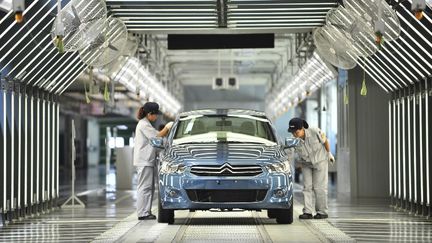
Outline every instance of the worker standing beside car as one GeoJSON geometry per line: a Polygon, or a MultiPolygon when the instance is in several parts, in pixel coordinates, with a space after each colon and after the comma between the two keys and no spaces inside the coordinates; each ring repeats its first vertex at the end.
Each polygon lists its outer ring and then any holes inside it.
{"type": "Polygon", "coordinates": [[[153,102],[147,102],[139,110],[137,116],[139,120],[135,131],[134,152],[133,162],[137,170],[137,214],[139,220],[153,220],[157,217],[151,213],[152,202],[155,189],[155,173],[157,173],[156,158],[156,149],[151,145],[150,140],[157,137],[163,137],[167,135],[173,124],[173,122],[169,122],[161,131],[157,131],[150,122],[154,122],[158,119],[158,115],[161,114],[158,104],[153,102]]]}
{"type": "Polygon", "coordinates": [[[292,133],[294,137],[299,138],[300,142],[294,150],[302,162],[302,167],[304,186],[303,192],[304,198],[304,203],[303,214],[298,217],[301,219],[321,219],[328,218],[328,206],[327,202],[328,184],[328,162],[333,163],[336,161],[330,151],[330,144],[324,133],[318,128],[310,128],[307,122],[300,118],[294,118],[290,120],[288,132],[292,133]],[[315,216],[312,215],[314,208],[317,213],[315,216]],[[313,198],[315,195],[315,206],[313,203],[313,198]]]}

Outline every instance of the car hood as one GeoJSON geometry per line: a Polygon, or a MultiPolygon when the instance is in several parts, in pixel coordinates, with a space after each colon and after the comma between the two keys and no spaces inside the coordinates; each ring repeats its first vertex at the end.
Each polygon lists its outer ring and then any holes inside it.
{"type": "Polygon", "coordinates": [[[186,144],[171,146],[166,152],[166,156],[172,160],[189,164],[204,163],[220,164],[227,163],[237,163],[258,161],[265,162],[279,161],[283,157],[280,146],[269,146],[258,144],[253,144],[243,143],[239,144],[235,143],[211,143],[207,144],[186,144]]]}

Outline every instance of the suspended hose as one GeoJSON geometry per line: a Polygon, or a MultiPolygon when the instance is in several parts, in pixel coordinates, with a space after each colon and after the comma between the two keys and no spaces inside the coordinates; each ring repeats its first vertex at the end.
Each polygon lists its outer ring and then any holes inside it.
{"type": "Polygon", "coordinates": [[[64,25],[62,21],[61,6],[61,0],[57,0],[57,22],[55,23],[56,25],[56,34],[55,45],[60,53],[64,53],[64,43],[63,39],[64,35],[64,25]]]}
{"type": "Polygon", "coordinates": [[[362,86],[360,94],[363,96],[366,96],[367,94],[366,79],[366,72],[365,74],[366,65],[365,68],[363,71],[363,77],[362,86]]]}

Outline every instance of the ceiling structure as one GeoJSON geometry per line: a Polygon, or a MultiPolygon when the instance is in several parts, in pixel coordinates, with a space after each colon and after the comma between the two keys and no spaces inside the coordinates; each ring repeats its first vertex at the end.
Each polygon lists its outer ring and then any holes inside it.
{"type": "MultiPolygon", "coordinates": [[[[312,53],[313,45],[310,40],[312,30],[324,24],[327,11],[338,6],[340,1],[322,0],[192,0],[182,1],[160,0],[106,0],[109,15],[122,19],[130,32],[140,40],[140,46],[136,56],[174,96],[182,102],[187,102],[193,92],[206,92],[189,99],[194,102],[198,102],[202,99],[217,100],[221,94],[211,90],[212,79],[220,73],[237,75],[240,85],[240,90],[227,96],[227,102],[250,98],[247,94],[248,90],[260,90],[264,93],[273,94],[281,87],[281,83],[288,82],[297,72],[299,68],[312,53]],[[275,33],[275,48],[263,49],[183,50],[167,50],[167,35],[172,33],[191,34],[216,34],[275,33]]],[[[82,62],[76,52],[59,54],[52,43],[50,33],[56,13],[57,0],[27,0],[24,15],[26,20],[22,25],[13,21],[13,12],[0,11],[0,69],[2,78],[19,79],[29,85],[58,94],[69,94],[74,97],[78,94],[84,95],[83,81],[88,79],[86,75],[87,65],[82,62]]],[[[422,21],[417,21],[410,12],[410,1],[406,1],[396,8],[402,27],[401,37],[370,58],[359,60],[358,64],[384,88],[390,92],[431,72],[431,25],[430,8],[422,21]]],[[[125,95],[116,95],[118,100],[123,100],[125,105],[133,104],[138,105],[142,102],[134,93],[118,84],[114,90],[125,95]]],[[[258,97],[258,102],[264,103],[266,99],[258,97]]],[[[70,1],[62,0],[63,7],[70,1]]],[[[102,99],[96,95],[94,99],[102,99]]]]}
{"type": "Polygon", "coordinates": [[[241,85],[267,85],[277,71],[285,66],[291,63],[294,56],[292,44],[293,35],[279,35],[275,42],[275,48],[271,49],[245,49],[223,50],[170,50],[166,53],[166,57],[178,79],[184,85],[211,85],[214,78],[223,75],[233,75],[238,77],[241,85]]]}
{"type": "Polygon", "coordinates": [[[112,15],[123,20],[130,31],[144,33],[191,33],[196,32],[200,33],[207,32],[212,34],[219,33],[242,33],[246,32],[257,33],[271,32],[292,33],[307,32],[315,27],[323,25],[328,10],[337,6],[337,0],[296,0],[292,1],[280,0],[187,0],[183,1],[155,0],[144,1],[140,0],[131,0],[127,1],[117,0],[107,0],[106,2],[112,15]]]}
{"type": "MultiPolygon", "coordinates": [[[[108,0],[107,4],[112,15],[121,18],[131,32],[157,35],[162,46],[166,46],[166,34],[175,33],[210,33],[214,34],[265,33],[276,33],[275,49],[232,50],[197,50],[176,51],[166,50],[165,55],[167,61],[175,76],[182,85],[198,92],[203,90],[201,86],[206,85],[211,85],[212,80],[221,73],[227,73],[239,76],[240,84],[248,86],[262,85],[267,94],[276,95],[282,83],[290,82],[301,64],[298,59],[302,41],[307,43],[307,38],[303,38],[295,44],[298,33],[309,33],[314,29],[325,24],[326,15],[329,10],[339,5],[343,1],[318,1],[300,0],[294,1],[274,0],[270,1],[258,0],[176,1],[127,1],[120,3],[116,0],[108,0]]],[[[401,24],[401,36],[396,41],[388,42],[384,48],[371,57],[358,60],[357,64],[366,69],[367,73],[387,92],[401,88],[405,85],[430,74],[430,47],[431,27],[430,9],[426,9],[425,16],[421,21],[416,20],[413,14],[409,11],[411,1],[405,1],[394,7],[401,24]]],[[[204,99],[218,97],[219,94],[212,95],[211,90],[207,89],[204,99]]],[[[239,91],[239,99],[246,99],[241,96],[239,91]]]]}
{"type": "MultiPolygon", "coordinates": [[[[338,5],[337,0],[296,0],[292,1],[282,0],[195,0],[183,1],[152,0],[148,1],[133,0],[129,1],[107,0],[107,6],[110,14],[122,20],[130,32],[153,36],[161,50],[161,54],[171,74],[172,82],[177,82],[188,90],[184,102],[198,102],[197,97],[191,98],[190,94],[198,92],[205,92],[203,99],[216,100],[221,96],[220,91],[212,91],[211,86],[215,77],[222,75],[233,75],[237,77],[240,84],[240,89],[232,95],[224,95],[229,102],[251,101],[246,94],[248,90],[256,88],[266,94],[276,85],[283,73],[293,75],[298,69],[299,63],[297,57],[299,55],[300,45],[306,35],[299,39],[295,33],[310,33],[314,28],[324,25],[327,12],[338,5]],[[167,34],[179,34],[233,34],[256,33],[275,33],[275,48],[267,49],[235,49],[213,50],[167,50],[167,34]]],[[[265,103],[265,95],[257,97],[256,102],[265,103]]]]}

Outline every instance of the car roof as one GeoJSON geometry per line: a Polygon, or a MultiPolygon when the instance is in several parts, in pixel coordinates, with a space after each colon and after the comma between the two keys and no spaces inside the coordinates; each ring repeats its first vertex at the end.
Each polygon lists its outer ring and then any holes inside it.
{"type": "Polygon", "coordinates": [[[258,117],[267,118],[266,114],[263,112],[253,110],[237,109],[200,109],[202,110],[197,110],[185,112],[179,114],[179,117],[184,117],[196,115],[248,115],[258,117]]]}

